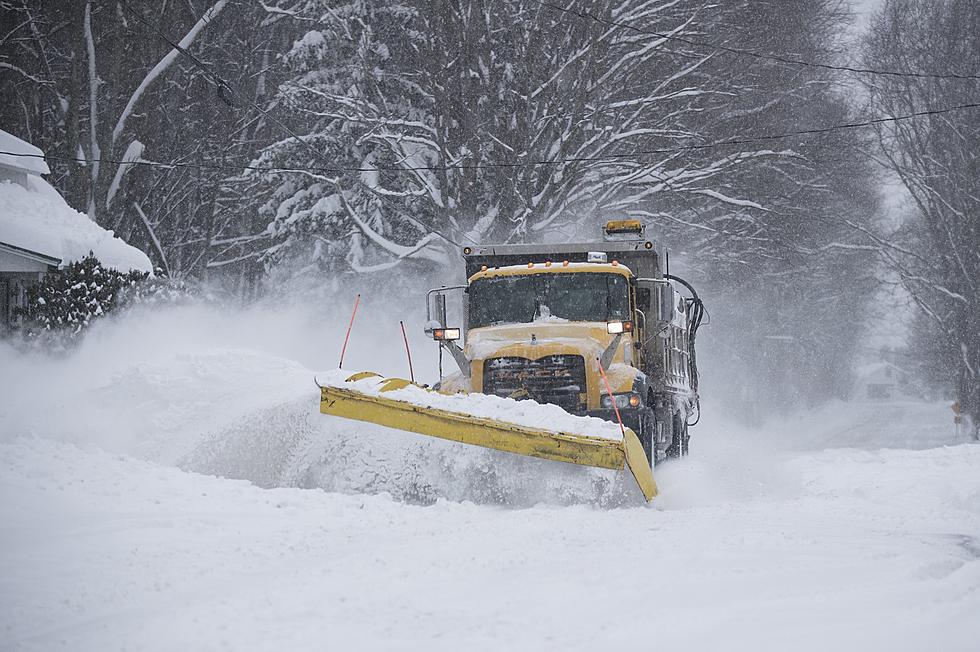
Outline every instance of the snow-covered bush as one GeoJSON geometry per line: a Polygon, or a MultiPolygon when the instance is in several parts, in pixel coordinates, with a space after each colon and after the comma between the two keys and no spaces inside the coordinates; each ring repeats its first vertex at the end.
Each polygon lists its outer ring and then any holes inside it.
{"type": "Polygon", "coordinates": [[[151,277],[148,273],[136,271],[122,272],[104,266],[91,252],[87,257],[69,264],[57,273],[47,275],[42,282],[29,288],[27,305],[19,311],[22,335],[58,349],[62,349],[97,319],[125,306],[139,304],[177,301],[189,295],[184,283],[162,276],[151,277]]]}
{"type": "Polygon", "coordinates": [[[120,290],[126,286],[132,286],[145,279],[148,275],[140,272],[121,273],[113,269],[104,267],[94,255],[90,255],[70,264],[57,273],[47,275],[42,282],[30,288],[28,292],[29,299],[21,314],[23,321],[22,325],[26,333],[33,334],[39,331],[62,331],[75,336],[89,325],[93,319],[108,313],[117,305],[120,290]]]}
{"type": "Polygon", "coordinates": [[[165,275],[162,270],[157,269],[155,276],[146,276],[134,283],[129,283],[122,286],[119,293],[119,307],[126,307],[136,305],[148,305],[171,304],[185,302],[198,294],[183,280],[173,278],[165,275]]]}

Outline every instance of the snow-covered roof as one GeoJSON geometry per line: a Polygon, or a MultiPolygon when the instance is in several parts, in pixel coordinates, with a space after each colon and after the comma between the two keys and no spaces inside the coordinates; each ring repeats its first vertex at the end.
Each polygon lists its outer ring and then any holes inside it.
{"type": "Polygon", "coordinates": [[[628,276],[633,273],[628,267],[614,260],[615,264],[611,263],[573,262],[560,261],[548,263],[544,261],[538,261],[531,266],[525,265],[514,265],[494,267],[479,271],[469,278],[470,282],[487,277],[512,276],[532,274],[566,272],[572,271],[579,272],[615,273],[628,276]]]}
{"type": "Polygon", "coordinates": [[[50,171],[44,159],[42,150],[0,129],[0,152],[10,152],[14,154],[26,154],[32,156],[16,156],[9,154],[0,154],[0,165],[5,167],[35,175],[49,174],[50,171]]]}
{"type": "Polygon", "coordinates": [[[83,258],[91,251],[104,266],[124,271],[135,270],[152,272],[152,265],[145,253],[129,245],[91,220],[88,216],[71,208],[56,190],[32,171],[27,177],[27,187],[8,181],[0,181],[0,242],[58,259],[62,266],[83,258]]]}

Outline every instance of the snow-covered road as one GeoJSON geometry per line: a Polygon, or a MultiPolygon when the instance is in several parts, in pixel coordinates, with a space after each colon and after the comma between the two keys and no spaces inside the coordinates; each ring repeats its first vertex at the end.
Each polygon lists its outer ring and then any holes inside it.
{"type": "MultiPolygon", "coordinates": [[[[42,440],[23,440],[0,447],[0,516],[3,520],[2,632],[6,650],[146,650],[499,649],[595,649],[637,643],[673,650],[757,649],[842,650],[975,650],[980,636],[980,521],[978,517],[980,450],[975,445],[919,452],[830,452],[790,460],[780,471],[799,475],[800,492],[741,501],[706,501],[677,509],[565,507],[510,509],[444,501],[425,507],[398,503],[386,495],[357,496],[298,489],[260,489],[247,483],[203,476],[118,455],[42,440]]],[[[699,478],[679,469],[661,478],[668,496],[678,483],[699,478]]]]}
{"type": "Polygon", "coordinates": [[[980,644],[980,446],[955,440],[943,406],[912,403],[832,406],[810,418],[749,430],[710,419],[697,433],[691,458],[657,471],[663,495],[650,507],[621,501],[606,474],[523,460],[358,424],[338,423],[316,414],[316,394],[306,367],[283,356],[208,343],[106,356],[99,346],[121,347],[119,336],[108,337],[68,360],[47,362],[3,352],[4,397],[0,411],[0,650],[154,650],[609,649],[636,645],[658,650],[978,650],[980,644]]]}

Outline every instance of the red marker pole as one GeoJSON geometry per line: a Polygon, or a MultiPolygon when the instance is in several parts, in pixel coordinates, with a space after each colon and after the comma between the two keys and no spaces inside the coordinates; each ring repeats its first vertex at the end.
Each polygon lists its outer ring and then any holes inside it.
{"type": "Polygon", "coordinates": [[[597,359],[597,361],[604,384],[607,392],[610,398],[619,424],[621,428],[621,431],[625,441],[625,428],[613,394],[607,377],[600,360],[597,359]]]}
{"type": "Polygon", "coordinates": [[[410,349],[403,321],[399,321],[405,345],[407,355],[410,374],[410,378],[413,383],[415,382],[411,356],[410,349]]]}
{"type": "Polygon", "coordinates": [[[351,333],[352,327],[359,303],[360,298],[360,294],[357,293],[353,310],[343,345],[338,369],[342,369],[343,362],[349,338],[351,333]]]}

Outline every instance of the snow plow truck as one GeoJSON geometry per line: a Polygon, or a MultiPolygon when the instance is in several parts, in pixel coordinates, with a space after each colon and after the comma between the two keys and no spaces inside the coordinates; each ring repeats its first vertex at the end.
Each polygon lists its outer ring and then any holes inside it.
{"type": "Polygon", "coordinates": [[[430,387],[367,372],[339,375],[321,387],[321,412],[507,452],[601,468],[629,469],[647,501],[658,493],[652,470],[660,462],[688,454],[689,429],[700,417],[695,340],[705,309],[694,287],[666,270],[666,252],[644,236],[644,225],[631,219],[607,222],[604,241],[578,244],[522,245],[475,245],[462,248],[467,283],[428,291],[426,332],[440,346],[440,377],[442,351],[447,351],[459,370],[430,387]],[[457,301],[462,325],[447,323],[447,298],[457,301]]]}

